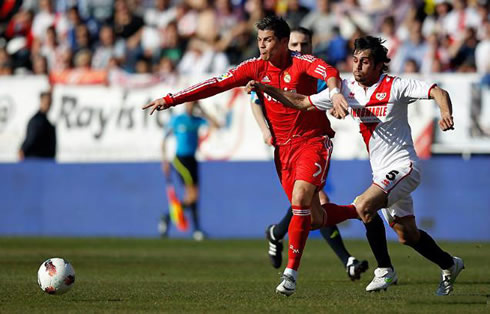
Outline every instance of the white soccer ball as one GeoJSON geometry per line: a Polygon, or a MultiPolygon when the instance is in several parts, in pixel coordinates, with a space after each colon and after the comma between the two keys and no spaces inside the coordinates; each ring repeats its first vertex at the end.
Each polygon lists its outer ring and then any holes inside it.
{"type": "Polygon", "coordinates": [[[45,292],[49,294],[62,294],[68,291],[73,285],[75,281],[75,272],[71,264],[67,261],[61,258],[51,258],[42,263],[38,271],[38,283],[41,289],[45,292]]]}

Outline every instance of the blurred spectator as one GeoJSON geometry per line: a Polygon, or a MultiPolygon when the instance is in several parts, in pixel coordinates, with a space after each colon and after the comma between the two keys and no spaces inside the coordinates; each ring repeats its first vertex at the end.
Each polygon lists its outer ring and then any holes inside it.
{"type": "Polygon", "coordinates": [[[27,127],[26,137],[19,151],[19,159],[23,160],[26,158],[47,158],[54,159],[56,151],[56,136],[55,127],[51,124],[47,118],[47,114],[51,106],[52,97],[50,92],[43,92],[40,96],[40,106],[39,110],[29,121],[27,127]]]}
{"type": "Polygon", "coordinates": [[[341,2],[336,5],[334,10],[342,36],[345,38],[351,38],[358,28],[364,33],[371,33],[373,26],[373,21],[369,20],[369,15],[360,7],[357,0],[346,0],[341,2]]]}
{"type": "Polygon", "coordinates": [[[237,26],[238,23],[244,21],[243,13],[241,9],[234,8],[231,0],[216,0],[214,6],[216,14],[218,29],[218,35],[223,36],[232,29],[237,26]]]}
{"type": "Polygon", "coordinates": [[[109,59],[114,58],[121,59],[124,54],[124,45],[121,41],[116,47],[115,42],[115,37],[113,28],[109,25],[103,25],[100,30],[99,37],[99,41],[96,46],[94,54],[92,60],[92,67],[95,69],[103,69],[109,67],[109,59]]]}
{"type": "Polygon", "coordinates": [[[209,44],[214,44],[218,37],[219,28],[216,11],[213,9],[211,0],[192,0],[191,3],[193,3],[193,9],[198,12],[197,27],[194,36],[199,39],[204,41],[209,44]]]}
{"type": "Polygon", "coordinates": [[[185,39],[187,39],[194,35],[197,29],[198,19],[198,15],[197,11],[193,9],[185,2],[181,2],[176,6],[176,10],[177,19],[176,17],[177,24],[178,34],[185,39]]]}
{"type": "Polygon", "coordinates": [[[428,47],[427,43],[424,38],[421,31],[421,21],[413,20],[410,31],[411,30],[409,39],[403,42],[397,53],[394,57],[391,68],[391,71],[398,73],[403,73],[405,64],[408,59],[412,59],[416,62],[418,70],[419,69],[425,66],[423,63],[427,61],[428,55],[428,47]]]}
{"type": "Polygon", "coordinates": [[[418,73],[419,71],[417,63],[414,59],[409,58],[409,59],[406,60],[404,66],[404,73],[418,73]]]}
{"type": "Polygon", "coordinates": [[[287,22],[289,24],[290,28],[296,28],[300,26],[301,22],[309,12],[309,9],[301,5],[299,0],[288,0],[286,13],[284,14],[284,18],[287,22]]]}
{"type": "Polygon", "coordinates": [[[306,28],[312,30],[313,34],[313,47],[317,47],[318,50],[324,49],[327,45],[327,41],[333,36],[333,30],[337,23],[335,16],[331,10],[331,5],[329,0],[316,0],[316,10],[311,11],[303,18],[301,22],[301,26],[306,28]],[[319,48],[319,44],[322,45],[319,48]]]}
{"type": "Polygon", "coordinates": [[[446,33],[446,21],[448,14],[452,8],[448,0],[435,0],[435,14],[426,17],[423,23],[423,28],[422,28],[424,36],[428,37],[430,35],[434,33],[442,35],[446,33]]]}
{"type": "Polygon", "coordinates": [[[160,60],[156,73],[160,80],[165,82],[171,85],[177,81],[177,76],[175,64],[170,58],[166,57],[162,57],[160,60]]]}
{"type": "Polygon", "coordinates": [[[92,54],[90,50],[88,49],[82,49],[77,52],[74,56],[74,67],[78,69],[91,69],[92,58],[92,54]]]}
{"type": "Polygon", "coordinates": [[[484,39],[480,42],[476,48],[475,53],[475,57],[477,72],[480,74],[489,76],[490,72],[490,21],[486,21],[483,28],[485,31],[485,35],[484,39]]]}
{"type": "Polygon", "coordinates": [[[383,21],[381,28],[381,34],[378,35],[385,40],[384,46],[388,49],[388,57],[393,58],[396,54],[401,43],[399,39],[396,34],[395,22],[395,18],[392,16],[387,16],[383,21]]]}
{"type": "Polygon", "coordinates": [[[71,49],[74,53],[75,55],[78,51],[85,50],[92,50],[92,40],[90,36],[89,31],[86,25],[84,24],[80,24],[76,26],[75,31],[75,39],[74,46],[71,47],[71,49]]]}
{"type": "Polygon", "coordinates": [[[32,67],[32,73],[35,75],[47,75],[48,71],[47,58],[41,55],[37,54],[31,57],[32,67]]]}
{"type": "Polygon", "coordinates": [[[33,38],[31,30],[32,30],[33,16],[33,12],[23,9],[16,13],[8,23],[5,31],[5,35],[7,39],[12,39],[18,37],[22,37],[26,39],[26,47],[30,48],[32,44],[32,40],[33,38]]]}
{"type": "MultiPolygon", "coordinates": [[[[68,9],[66,13],[66,18],[64,19],[66,24],[64,32],[65,32],[65,35],[60,36],[61,38],[66,37],[66,41],[70,48],[74,51],[78,49],[79,43],[79,30],[78,30],[80,26],[85,24],[80,15],[76,6],[68,9]]],[[[58,27],[58,31],[60,31],[60,27],[58,27]]],[[[86,27],[88,34],[88,28],[86,27]]]]}
{"type": "Polygon", "coordinates": [[[54,12],[51,0],[39,0],[39,12],[37,12],[33,20],[32,28],[33,36],[43,41],[46,33],[46,30],[50,27],[55,25],[55,12],[54,12]]]}
{"type": "Polygon", "coordinates": [[[315,50],[314,54],[324,58],[328,63],[334,66],[346,60],[348,53],[348,42],[340,35],[340,31],[338,27],[334,27],[332,31],[332,39],[327,42],[327,47],[324,52],[315,50]]]}
{"type": "Polygon", "coordinates": [[[188,43],[188,48],[178,65],[177,69],[180,74],[195,75],[205,73],[224,73],[230,66],[227,58],[225,54],[220,52],[216,52],[209,46],[197,39],[193,39],[188,43]]]}
{"type": "Polygon", "coordinates": [[[428,37],[427,41],[428,45],[428,56],[423,66],[420,70],[423,74],[428,74],[448,71],[450,68],[450,60],[451,58],[449,50],[450,48],[450,40],[448,35],[444,35],[440,40],[437,35],[438,34],[433,34],[428,37]]]}
{"type": "Polygon", "coordinates": [[[171,22],[162,32],[162,44],[160,54],[158,57],[166,57],[170,58],[173,62],[177,62],[181,59],[185,49],[185,43],[179,35],[177,25],[175,22],[171,22]]]}
{"type": "Polygon", "coordinates": [[[478,41],[476,37],[476,30],[472,28],[465,29],[465,35],[463,39],[457,41],[451,48],[451,54],[453,57],[451,60],[451,67],[459,71],[468,72],[475,72],[476,70],[475,52],[478,41]]]}
{"type": "Polygon", "coordinates": [[[166,27],[169,23],[175,20],[177,16],[177,10],[175,6],[171,6],[171,0],[154,0],[154,7],[147,9],[144,15],[145,24],[151,27],[157,28],[161,29],[166,27]]]}
{"type": "Polygon", "coordinates": [[[36,38],[33,43],[33,48],[31,52],[33,54],[40,54],[46,57],[48,62],[48,70],[57,70],[66,69],[71,67],[71,51],[68,46],[62,45],[59,44],[57,39],[56,32],[55,28],[52,26],[47,29],[43,40],[36,38]]]}
{"type": "Polygon", "coordinates": [[[76,1],[79,9],[80,15],[85,19],[94,18],[98,23],[103,24],[107,22],[110,18],[113,12],[114,0],[85,0],[81,1],[76,1]]]}
{"type": "Polygon", "coordinates": [[[151,72],[151,65],[150,60],[146,59],[148,58],[140,57],[142,58],[138,59],[135,65],[135,73],[138,74],[150,74],[151,72]]]}
{"type": "Polygon", "coordinates": [[[454,0],[453,5],[454,7],[452,11],[448,13],[447,17],[445,20],[445,25],[444,30],[450,35],[453,40],[460,40],[465,37],[465,29],[471,27],[476,29],[480,26],[481,20],[475,8],[467,6],[467,0],[454,0]]]}
{"type": "Polygon", "coordinates": [[[143,52],[140,43],[142,33],[143,21],[141,18],[133,14],[130,11],[126,1],[122,0],[115,0],[114,26],[116,36],[125,40],[125,55],[126,57],[123,66],[124,69],[130,72],[134,72],[134,67],[137,60],[142,56],[143,52]]]}

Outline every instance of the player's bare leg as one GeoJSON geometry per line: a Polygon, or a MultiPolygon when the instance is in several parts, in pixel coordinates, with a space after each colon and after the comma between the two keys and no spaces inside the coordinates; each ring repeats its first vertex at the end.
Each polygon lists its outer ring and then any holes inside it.
{"type": "Polygon", "coordinates": [[[357,211],[364,223],[369,223],[375,217],[378,210],[382,208],[386,207],[387,201],[388,200],[387,195],[383,190],[373,183],[368,189],[355,199],[354,203],[357,211]]]}
{"type": "Polygon", "coordinates": [[[462,259],[458,257],[453,257],[439,247],[429,234],[422,230],[418,229],[414,216],[405,216],[396,219],[392,227],[394,229],[398,236],[400,243],[410,246],[416,250],[420,254],[440,267],[442,272],[439,286],[436,292],[437,295],[449,295],[453,290],[453,285],[461,270],[464,269],[464,264],[462,259]]]}
{"type": "Polygon", "coordinates": [[[319,200],[318,196],[314,197],[316,193],[317,187],[311,183],[301,180],[296,180],[294,184],[291,203],[292,203],[293,216],[288,229],[289,238],[288,257],[288,264],[283,274],[281,283],[276,287],[276,292],[287,296],[291,295],[295,292],[296,286],[297,273],[300,263],[301,257],[303,253],[312,223],[311,206],[314,199],[317,206],[319,206],[319,200]]]}

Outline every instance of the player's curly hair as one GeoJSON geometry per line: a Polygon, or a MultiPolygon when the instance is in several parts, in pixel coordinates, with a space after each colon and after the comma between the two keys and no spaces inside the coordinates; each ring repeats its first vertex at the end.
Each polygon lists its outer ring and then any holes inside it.
{"type": "Polygon", "coordinates": [[[286,21],[282,18],[277,16],[271,15],[273,16],[268,16],[264,18],[257,22],[256,26],[258,30],[270,30],[274,31],[274,34],[278,39],[287,38],[289,39],[290,33],[290,28],[286,21]]]}
{"type": "Polygon", "coordinates": [[[389,50],[382,44],[386,41],[378,37],[365,36],[356,39],[354,43],[354,49],[353,53],[358,52],[356,51],[370,50],[372,55],[374,59],[375,64],[383,63],[382,72],[383,73],[388,71],[388,64],[391,60],[387,55],[389,50]]]}

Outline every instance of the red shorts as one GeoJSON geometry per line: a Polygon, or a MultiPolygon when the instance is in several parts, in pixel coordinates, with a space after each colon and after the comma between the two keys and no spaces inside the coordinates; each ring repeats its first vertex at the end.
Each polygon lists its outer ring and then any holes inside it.
{"type": "Polygon", "coordinates": [[[306,139],[302,138],[295,138],[289,143],[281,146],[277,146],[275,150],[275,163],[277,172],[282,185],[287,195],[290,202],[292,201],[292,195],[294,184],[296,180],[302,180],[310,183],[316,186],[320,189],[324,186],[327,177],[333,146],[331,140],[327,136],[306,139]]]}

